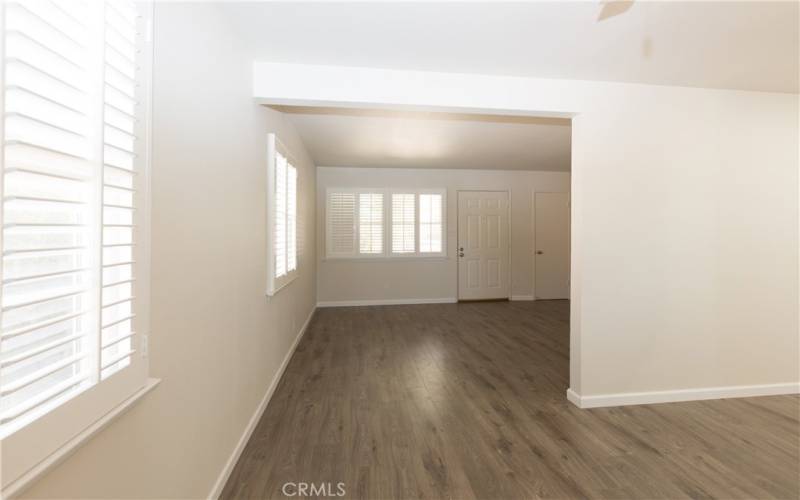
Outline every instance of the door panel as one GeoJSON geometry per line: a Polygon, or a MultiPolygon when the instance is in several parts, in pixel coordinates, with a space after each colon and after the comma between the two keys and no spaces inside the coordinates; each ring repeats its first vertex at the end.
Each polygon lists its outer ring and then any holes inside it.
{"type": "Polygon", "coordinates": [[[535,211],[535,299],[568,299],[570,293],[569,289],[570,263],[570,216],[569,193],[535,193],[534,207],[535,211]]]}
{"type": "Polygon", "coordinates": [[[475,289],[479,288],[480,284],[480,260],[472,258],[466,260],[464,265],[467,267],[467,273],[466,286],[471,289],[475,289]]]}
{"type": "Polygon", "coordinates": [[[467,247],[471,249],[475,249],[479,248],[480,244],[480,226],[481,218],[477,215],[468,215],[467,247]]]}
{"type": "Polygon", "coordinates": [[[487,262],[487,286],[491,288],[497,288],[501,286],[500,277],[500,269],[501,265],[499,261],[495,259],[489,259],[487,262]]]}
{"type": "Polygon", "coordinates": [[[496,299],[509,297],[509,277],[510,265],[509,248],[510,242],[508,209],[509,203],[507,192],[479,191],[459,191],[458,196],[458,236],[459,262],[458,266],[459,288],[459,299],[464,300],[496,299]]]}

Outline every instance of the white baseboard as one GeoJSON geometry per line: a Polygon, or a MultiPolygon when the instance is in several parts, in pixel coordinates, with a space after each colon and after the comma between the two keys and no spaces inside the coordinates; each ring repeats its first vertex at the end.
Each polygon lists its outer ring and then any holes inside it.
{"type": "Polygon", "coordinates": [[[567,389],[567,399],[580,408],[590,408],[648,404],[717,399],[780,395],[800,394],[800,381],[791,383],[718,387],[663,391],[621,393],[587,396],[582,396],[571,389],[567,389]]]}
{"type": "Polygon", "coordinates": [[[226,483],[252,434],[266,409],[271,398],[276,389],[278,384],[309,324],[317,308],[313,308],[311,312],[295,338],[292,345],[283,360],[277,372],[273,378],[266,392],[247,425],[237,444],[213,486],[211,491],[207,497],[211,500],[215,500],[219,498],[226,483]]]}
{"type": "Polygon", "coordinates": [[[534,296],[532,295],[512,295],[510,298],[511,301],[531,301],[535,300],[534,296]]]}
{"type": "Polygon", "coordinates": [[[433,298],[399,299],[356,300],[344,301],[323,301],[317,303],[317,307],[339,307],[362,306],[393,305],[428,304],[452,303],[456,303],[458,299],[451,297],[445,298],[433,298]]]}
{"type": "Polygon", "coordinates": [[[583,406],[581,406],[581,397],[574,391],[570,388],[568,388],[566,392],[567,399],[572,403],[579,408],[583,408],[583,406]]]}

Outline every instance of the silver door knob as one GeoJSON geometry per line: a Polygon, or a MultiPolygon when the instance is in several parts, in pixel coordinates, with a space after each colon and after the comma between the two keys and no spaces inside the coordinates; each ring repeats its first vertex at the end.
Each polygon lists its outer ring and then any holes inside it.
{"type": "Polygon", "coordinates": [[[536,254],[540,255],[544,253],[542,252],[544,251],[538,250],[537,249],[536,254]]]}
{"type": "Polygon", "coordinates": [[[460,252],[459,255],[460,257],[464,257],[464,253],[462,252],[460,252]]]}

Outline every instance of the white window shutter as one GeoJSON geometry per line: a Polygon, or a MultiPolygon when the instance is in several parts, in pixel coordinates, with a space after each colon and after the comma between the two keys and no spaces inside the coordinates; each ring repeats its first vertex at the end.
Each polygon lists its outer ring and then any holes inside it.
{"type": "Polygon", "coordinates": [[[391,218],[391,251],[398,254],[407,253],[413,253],[416,251],[415,240],[415,220],[416,206],[415,208],[416,196],[414,193],[392,193],[391,218]]]}
{"type": "Polygon", "coordinates": [[[92,144],[97,135],[88,118],[93,113],[91,71],[97,64],[81,46],[93,32],[90,20],[84,25],[62,12],[53,12],[37,4],[9,3],[6,7],[5,71],[6,81],[4,146],[5,150],[2,283],[2,331],[0,339],[0,428],[8,429],[30,418],[33,411],[56,405],[65,400],[94,375],[91,363],[92,340],[95,329],[91,315],[92,283],[96,262],[91,246],[96,210],[91,204],[93,200],[92,144]]]}
{"type": "Polygon", "coordinates": [[[287,271],[286,264],[286,256],[287,252],[286,243],[287,230],[286,217],[287,187],[288,167],[286,157],[276,152],[276,164],[274,198],[274,213],[275,227],[273,244],[274,252],[275,271],[274,276],[279,278],[285,275],[287,271]]]}
{"type": "Polygon", "coordinates": [[[287,271],[290,272],[297,269],[297,171],[295,167],[288,163],[287,194],[287,271]]]}
{"type": "Polygon", "coordinates": [[[355,255],[356,251],[355,208],[356,193],[351,192],[329,192],[327,198],[327,218],[326,222],[327,238],[327,255],[333,257],[351,257],[355,255]]]}
{"type": "Polygon", "coordinates": [[[267,167],[267,257],[268,261],[267,294],[272,295],[292,281],[297,275],[297,194],[298,172],[292,162],[291,156],[274,134],[268,134],[267,141],[268,156],[267,167]]]}
{"type": "Polygon", "coordinates": [[[5,2],[5,84],[3,145],[5,160],[3,167],[2,310],[0,341],[0,436],[8,435],[75,396],[81,390],[130,365],[134,346],[135,286],[137,275],[134,247],[137,236],[137,157],[142,154],[142,120],[139,15],[133,3],[120,1],[102,3],[19,1],[5,2]]]}
{"type": "Polygon", "coordinates": [[[443,250],[443,195],[439,194],[420,194],[419,197],[420,208],[419,213],[420,253],[441,253],[443,250]]]}
{"type": "Polygon", "coordinates": [[[359,228],[359,254],[382,254],[384,237],[383,228],[384,219],[383,204],[383,193],[359,193],[359,204],[358,208],[359,228]]]}
{"type": "Polygon", "coordinates": [[[136,61],[138,39],[141,35],[137,34],[137,12],[133,6],[124,2],[107,1],[104,16],[104,69],[103,143],[102,232],[101,352],[100,361],[101,379],[105,379],[116,371],[128,366],[133,349],[135,306],[134,287],[137,265],[134,258],[136,207],[135,161],[140,152],[136,145],[140,140],[141,129],[137,125],[138,110],[142,104],[139,99],[138,68],[136,61]]]}

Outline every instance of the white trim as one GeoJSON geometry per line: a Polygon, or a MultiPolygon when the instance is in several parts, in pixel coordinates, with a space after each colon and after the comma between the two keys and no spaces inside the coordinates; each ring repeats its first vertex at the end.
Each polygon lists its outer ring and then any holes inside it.
{"type": "Polygon", "coordinates": [[[297,347],[313,317],[317,307],[314,307],[305,321],[288,351],[262,399],[244,430],[242,435],[232,452],[214,484],[208,496],[208,500],[215,500],[219,498],[232,472],[268,405],[297,347]]]}
{"type": "Polygon", "coordinates": [[[580,408],[590,408],[633,405],[716,399],[800,394],[800,382],[789,382],[791,383],[733,386],[675,390],[669,391],[659,391],[620,393],[589,396],[582,396],[571,389],[567,389],[567,399],[580,408]]]}
{"type": "Polygon", "coordinates": [[[21,493],[47,472],[62,462],[99,432],[104,429],[123,414],[160,383],[160,379],[154,378],[149,378],[143,387],[99,419],[63,445],[32,468],[3,488],[1,497],[9,499],[21,493]]]}
{"type": "Polygon", "coordinates": [[[439,255],[433,256],[425,254],[419,255],[407,253],[409,254],[399,254],[395,257],[385,257],[384,259],[372,258],[365,259],[361,257],[322,257],[319,261],[326,262],[373,262],[383,264],[390,262],[419,262],[442,261],[450,260],[451,258],[445,255],[439,255]]]}
{"type": "Polygon", "coordinates": [[[339,307],[362,306],[398,305],[425,304],[457,303],[456,297],[448,297],[446,298],[420,298],[398,299],[357,300],[339,301],[323,301],[317,303],[317,307],[339,307]]]}
{"type": "Polygon", "coordinates": [[[510,298],[511,301],[534,301],[535,299],[533,295],[512,295],[510,298]]]}

